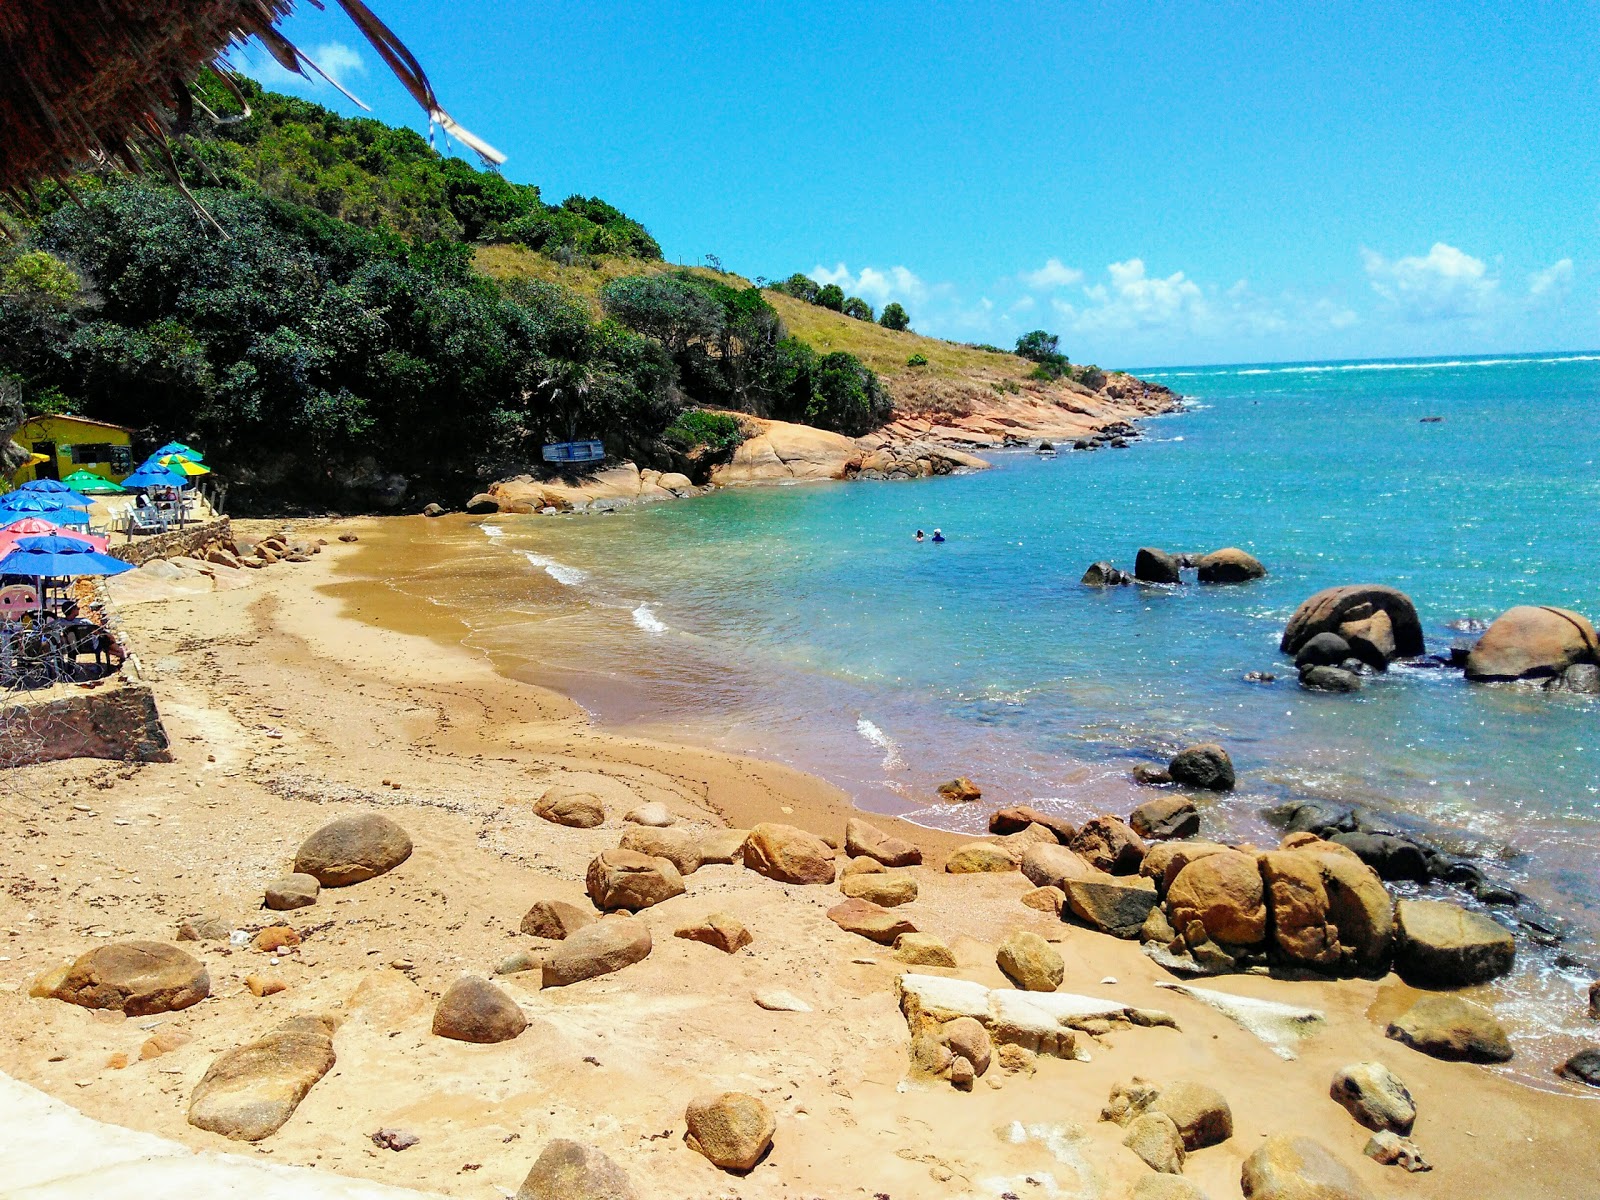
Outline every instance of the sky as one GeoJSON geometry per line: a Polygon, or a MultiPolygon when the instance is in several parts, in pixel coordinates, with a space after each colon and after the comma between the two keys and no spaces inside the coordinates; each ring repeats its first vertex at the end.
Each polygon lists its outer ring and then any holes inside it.
{"type": "MultiPolygon", "coordinates": [[[[508,156],[502,172],[556,202],[573,193],[601,196],[646,224],[671,260],[698,264],[709,254],[748,278],[804,272],[881,306],[899,300],[921,333],[1006,346],[1034,327],[1056,332],[1071,360],[1111,367],[1591,349],[1600,346],[1600,4],[1013,4],[681,3],[529,4],[514,0],[369,0],[422,63],[451,116],[508,156]]],[[[284,27],[290,38],[385,121],[425,129],[427,121],[336,3],[320,14],[304,3],[284,27]]],[[[324,82],[310,86],[255,52],[234,60],[265,83],[355,114],[358,110],[324,82]]]]}

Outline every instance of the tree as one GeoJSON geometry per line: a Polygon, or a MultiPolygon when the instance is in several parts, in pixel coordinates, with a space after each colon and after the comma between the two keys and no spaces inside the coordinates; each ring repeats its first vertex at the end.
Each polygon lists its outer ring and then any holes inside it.
{"type": "Polygon", "coordinates": [[[1017,339],[1015,354],[1035,362],[1042,363],[1054,361],[1060,358],[1059,347],[1059,337],[1041,329],[1028,332],[1017,339]]]}
{"type": "Polygon", "coordinates": [[[875,315],[870,304],[858,297],[851,296],[844,301],[841,311],[844,315],[867,322],[872,322],[875,315]]]}
{"type": "Polygon", "coordinates": [[[886,328],[897,331],[906,331],[909,327],[909,315],[901,304],[891,301],[884,309],[879,319],[879,324],[886,328]]]}
{"type": "Polygon", "coordinates": [[[843,311],[845,296],[840,286],[836,284],[828,284],[821,288],[814,302],[820,306],[835,311],[843,311]]]}
{"type": "Polygon", "coordinates": [[[601,290],[601,300],[608,314],[627,327],[657,340],[675,357],[682,354],[692,343],[716,341],[722,334],[724,321],[720,305],[692,277],[676,274],[625,277],[608,282],[601,290]]]}
{"type": "Polygon", "coordinates": [[[820,358],[815,368],[811,401],[807,409],[807,423],[853,436],[862,436],[881,424],[889,415],[890,403],[875,374],[851,353],[836,351],[820,358]]]}
{"type": "Polygon", "coordinates": [[[814,280],[802,273],[795,273],[774,287],[795,298],[815,305],[821,286],[814,280]]]}

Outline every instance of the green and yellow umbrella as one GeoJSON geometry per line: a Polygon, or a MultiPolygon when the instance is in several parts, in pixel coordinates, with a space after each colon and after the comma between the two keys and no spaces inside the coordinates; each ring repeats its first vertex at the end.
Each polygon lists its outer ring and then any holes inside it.
{"type": "Polygon", "coordinates": [[[160,457],[154,460],[170,470],[179,472],[186,476],[197,476],[210,473],[210,468],[182,454],[172,453],[160,457]]]}

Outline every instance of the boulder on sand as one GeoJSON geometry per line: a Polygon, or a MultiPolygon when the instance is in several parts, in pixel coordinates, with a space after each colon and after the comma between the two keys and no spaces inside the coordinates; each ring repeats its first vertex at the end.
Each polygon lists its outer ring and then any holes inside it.
{"type": "Polygon", "coordinates": [[[1511,933],[1489,917],[1443,901],[1401,900],[1396,909],[1395,969],[1409,983],[1425,986],[1459,987],[1484,982],[1509,973],[1513,965],[1516,947],[1511,933]]]}
{"type": "Polygon", "coordinates": [[[1414,605],[1408,596],[1396,589],[1381,585],[1353,585],[1324,589],[1303,602],[1290,619],[1280,642],[1280,651],[1294,656],[1309,639],[1322,632],[1343,633],[1342,626],[1365,621],[1378,611],[1386,613],[1391,624],[1396,657],[1414,657],[1426,652],[1422,631],[1414,605]]]}
{"type": "Polygon", "coordinates": [[[572,828],[594,828],[603,824],[606,816],[603,801],[591,792],[566,785],[557,785],[550,787],[535,804],[533,810],[536,815],[549,822],[572,828]]]}
{"type": "Polygon", "coordinates": [[[1466,657],[1465,675],[1470,680],[1483,682],[1525,679],[1548,679],[1562,674],[1569,666],[1600,663],[1600,641],[1592,624],[1577,612],[1548,606],[1516,606],[1497,617],[1466,657]]]}
{"type": "Polygon", "coordinates": [[[763,822],[752,829],[744,847],[744,863],[747,868],[775,881],[797,884],[828,884],[835,880],[834,849],[819,837],[793,826],[779,823],[763,822]]]}
{"type": "Polygon", "coordinates": [[[676,937],[700,942],[731,954],[750,944],[753,939],[748,929],[736,918],[726,912],[714,912],[703,919],[679,927],[675,932],[676,937]]]}
{"type": "Polygon", "coordinates": [[[776,1129],[775,1117],[762,1101],[745,1093],[727,1092],[696,1097],[687,1107],[685,1143],[721,1169],[738,1172],[747,1171],[754,1167],[771,1145],[776,1129]]]}
{"type": "Polygon", "coordinates": [[[1053,992],[1059,987],[1064,977],[1064,962],[1060,954],[1040,935],[1026,931],[1013,931],[998,947],[996,957],[997,966],[1018,988],[1028,991],[1053,992]]]}
{"type": "Polygon", "coordinates": [[[1512,1048],[1502,1026],[1488,1009],[1455,995],[1435,994],[1423,996],[1387,1026],[1387,1036],[1436,1058],[1487,1063],[1509,1061],[1513,1056],[1512,1048]]]}
{"type": "Polygon", "coordinates": [[[907,918],[891,910],[862,899],[849,899],[827,910],[827,917],[841,928],[884,945],[893,945],[901,935],[917,932],[915,925],[907,918]]]}
{"type": "Polygon", "coordinates": [[[1233,1134],[1233,1120],[1229,1103],[1215,1088],[1194,1081],[1180,1080],[1161,1087],[1145,1111],[1164,1114],[1172,1120],[1181,1136],[1185,1150],[1189,1152],[1226,1141],[1233,1134]]]}
{"type": "Polygon", "coordinates": [[[651,801],[637,806],[624,815],[625,822],[642,826],[657,828],[663,828],[673,825],[676,821],[676,817],[664,803],[657,801],[651,801]]]}
{"type": "Polygon", "coordinates": [[[909,874],[897,872],[880,872],[876,873],[855,873],[847,875],[841,880],[840,889],[845,897],[863,899],[884,907],[895,907],[902,904],[914,902],[918,895],[918,882],[909,874]]]}
{"type": "Polygon", "coordinates": [[[1185,932],[1196,920],[1203,925],[1207,936],[1217,942],[1229,945],[1252,946],[1266,939],[1268,917],[1262,876],[1255,856],[1235,849],[1200,857],[1184,867],[1173,879],[1166,896],[1167,914],[1175,929],[1185,932]]]}
{"type": "Polygon", "coordinates": [[[520,930],[526,935],[553,940],[564,940],[581,929],[596,922],[594,914],[567,902],[551,900],[539,900],[532,905],[521,921],[520,930]]]}
{"type": "Polygon", "coordinates": [[[189,954],[165,943],[132,941],[100,946],[83,954],[66,969],[49,994],[62,1001],[93,1009],[106,1009],[125,1013],[128,1017],[140,1017],[188,1008],[209,996],[210,980],[204,963],[189,954]]]}
{"type": "MultiPolygon", "coordinates": [[[[971,842],[960,847],[947,858],[944,866],[945,872],[953,874],[1002,873],[1018,869],[1018,858],[1006,848],[988,842],[971,842]]],[[[1052,848],[1041,843],[1043,849],[1052,848]]]]}
{"type": "Polygon", "coordinates": [[[1268,571],[1258,559],[1239,548],[1228,547],[1199,556],[1195,563],[1198,573],[1198,581],[1203,584],[1228,584],[1245,582],[1265,577],[1268,571]]]}
{"type": "Polygon", "coordinates": [[[1190,746],[1178,752],[1169,763],[1168,772],[1175,784],[1214,791],[1230,791],[1235,787],[1236,779],[1231,757],[1223,747],[1215,743],[1203,743],[1190,746]]]}
{"type": "Polygon", "coordinates": [[[732,828],[713,830],[701,835],[698,844],[702,864],[742,865],[744,844],[749,834],[748,830],[732,828]]]}
{"type": "Polygon", "coordinates": [[[1067,846],[1052,846],[1042,843],[1028,848],[1023,855],[1020,866],[1023,873],[1037,887],[1053,886],[1065,890],[1065,880],[1076,878],[1107,878],[1107,873],[1100,871],[1067,846]]]}
{"type": "Polygon", "coordinates": [[[1096,930],[1126,940],[1138,937],[1144,924],[1160,901],[1153,884],[1144,877],[1102,877],[1098,879],[1068,879],[1063,882],[1067,906],[1074,915],[1096,930]]]}
{"type": "Polygon", "coordinates": [[[1003,836],[1024,832],[1031,825],[1037,825],[1049,830],[1060,844],[1068,844],[1077,833],[1077,827],[1065,819],[1042,812],[1030,806],[1018,805],[999,809],[989,817],[988,831],[992,834],[1003,836]]]}
{"type": "Polygon", "coordinates": [[[1416,1108],[1412,1097],[1403,1082],[1381,1063],[1368,1061],[1355,1063],[1335,1073],[1330,1089],[1331,1097],[1345,1108],[1358,1123],[1371,1130],[1387,1130],[1406,1135],[1410,1133],[1416,1118],[1416,1108]]]}
{"type": "Polygon", "coordinates": [[[868,857],[888,867],[902,867],[920,864],[923,858],[921,848],[904,839],[891,836],[875,826],[858,818],[852,818],[846,824],[845,849],[851,857],[868,857]]]}
{"type": "Polygon", "coordinates": [[[213,1063],[192,1093],[187,1119],[190,1125],[237,1140],[255,1142],[270,1136],[285,1124],[311,1088],[336,1062],[332,1039],[333,1022],[317,1017],[298,1017],[289,1019],[253,1043],[223,1053],[213,1063]]]}
{"type": "Polygon", "coordinates": [[[1267,1138],[1244,1162],[1241,1173],[1241,1186],[1245,1200],[1372,1200],[1372,1194],[1356,1176],[1319,1143],[1305,1136],[1278,1134],[1267,1138]]]}
{"type": "Polygon", "coordinates": [[[1200,821],[1198,812],[1193,801],[1187,797],[1179,795],[1164,795],[1142,803],[1131,812],[1128,824],[1143,839],[1172,839],[1190,837],[1199,832],[1200,821]]]}
{"type": "Polygon", "coordinates": [[[472,976],[462,976],[451,985],[437,1004],[431,1027],[433,1035],[454,1040],[482,1044],[491,1044],[514,1039],[526,1029],[527,1020],[520,1007],[503,991],[486,980],[472,976]]]}
{"type": "Polygon", "coordinates": [[[637,1194],[627,1174],[598,1149],[568,1139],[554,1138],[547,1143],[525,1178],[513,1200],[637,1200],[637,1194]]]}
{"type": "Polygon", "coordinates": [[[688,830],[676,828],[630,825],[624,832],[619,844],[619,848],[654,857],[664,858],[672,862],[682,876],[686,876],[699,869],[703,862],[698,835],[688,830]]]}
{"type": "Polygon", "coordinates": [[[632,916],[610,916],[577,931],[567,938],[542,965],[542,986],[547,988],[567,985],[622,969],[646,958],[652,950],[651,934],[644,922],[632,916]]]}
{"type": "Polygon", "coordinates": [[[1134,577],[1138,582],[1161,584],[1179,584],[1181,580],[1179,560],[1173,555],[1161,549],[1150,547],[1143,547],[1138,550],[1135,562],[1134,577]]]}
{"type": "Polygon", "coordinates": [[[1129,1122],[1122,1144],[1130,1149],[1154,1171],[1171,1175],[1181,1174],[1185,1153],[1182,1138],[1173,1120],[1164,1113],[1146,1112],[1129,1122]]]}
{"type": "Polygon", "coordinates": [[[899,935],[894,942],[894,955],[897,961],[912,965],[948,968],[956,968],[957,962],[946,942],[934,935],[914,932],[899,935]]]}
{"type": "Polygon", "coordinates": [[[297,873],[288,875],[267,885],[264,891],[264,907],[277,911],[288,911],[315,904],[319,896],[321,886],[314,876],[297,873]]]}
{"type": "Polygon", "coordinates": [[[683,894],[685,889],[680,873],[670,860],[619,848],[606,850],[591,861],[586,874],[586,889],[595,906],[603,911],[626,910],[637,911],[683,894]]]}
{"type": "Polygon", "coordinates": [[[1137,833],[1126,823],[1115,817],[1103,815],[1093,818],[1082,826],[1072,841],[1070,849],[1095,868],[1110,874],[1123,875],[1136,873],[1146,853],[1146,847],[1137,833]]]}
{"type": "Polygon", "coordinates": [[[1289,959],[1309,965],[1357,971],[1372,971],[1387,963],[1392,945],[1394,901],[1374,871],[1353,854],[1331,843],[1313,841],[1295,849],[1266,852],[1259,860],[1273,915],[1273,936],[1279,950],[1289,959]]]}
{"type": "Polygon", "coordinates": [[[412,853],[412,842],[405,830],[395,822],[379,814],[371,813],[338,819],[320,828],[302,843],[296,855],[293,871],[314,876],[323,887],[342,887],[365,881],[390,871],[405,861],[412,853]]]}

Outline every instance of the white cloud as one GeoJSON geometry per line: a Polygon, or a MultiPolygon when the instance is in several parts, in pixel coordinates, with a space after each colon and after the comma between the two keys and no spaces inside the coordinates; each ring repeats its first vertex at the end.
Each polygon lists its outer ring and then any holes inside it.
{"type": "Polygon", "coordinates": [[[1143,329],[1191,328],[1210,319],[1210,308],[1200,287],[1180,270],[1166,277],[1149,277],[1143,260],[1134,258],[1108,266],[1109,282],[1083,287],[1085,303],[1075,304],[1057,299],[1052,305],[1074,330],[1081,332],[1125,332],[1143,329]]]}
{"type": "Polygon", "coordinates": [[[1038,270],[1022,273],[1019,277],[1026,286],[1034,290],[1045,290],[1071,286],[1081,282],[1085,274],[1080,270],[1065,266],[1059,259],[1052,257],[1038,270]]]}
{"type": "Polygon", "coordinates": [[[1573,276],[1573,264],[1571,259],[1563,258],[1547,268],[1531,273],[1529,278],[1528,295],[1531,299],[1558,299],[1565,296],[1570,288],[1573,276]]]}
{"type": "Polygon", "coordinates": [[[1362,249],[1363,264],[1372,289],[1405,319],[1420,322],[1443,321],[1477,318],[1487,315],[1498,299],[1499,280],[1490,273],[1485,262],[1441,241],[1434,244],[1426,256],[1412,256],[1391,260],[1369,249],[1362,249]]]}
{"type": "MultiPolygon", "coordinates": [[[[265,49],[254,43],[249,43],[242,49],[235,49],[229,58],[239,70],[270,90],[309,94],[319,90],[328,91],[330,86],[307,67],[305,77],[289,71],[278,63],[265,49]]],[[[350,88],[353,77],[366,74],[366,63],[359,52],[343,42],[329,40],[306,52],[311,60],[342,87],[350,88]]]]}

